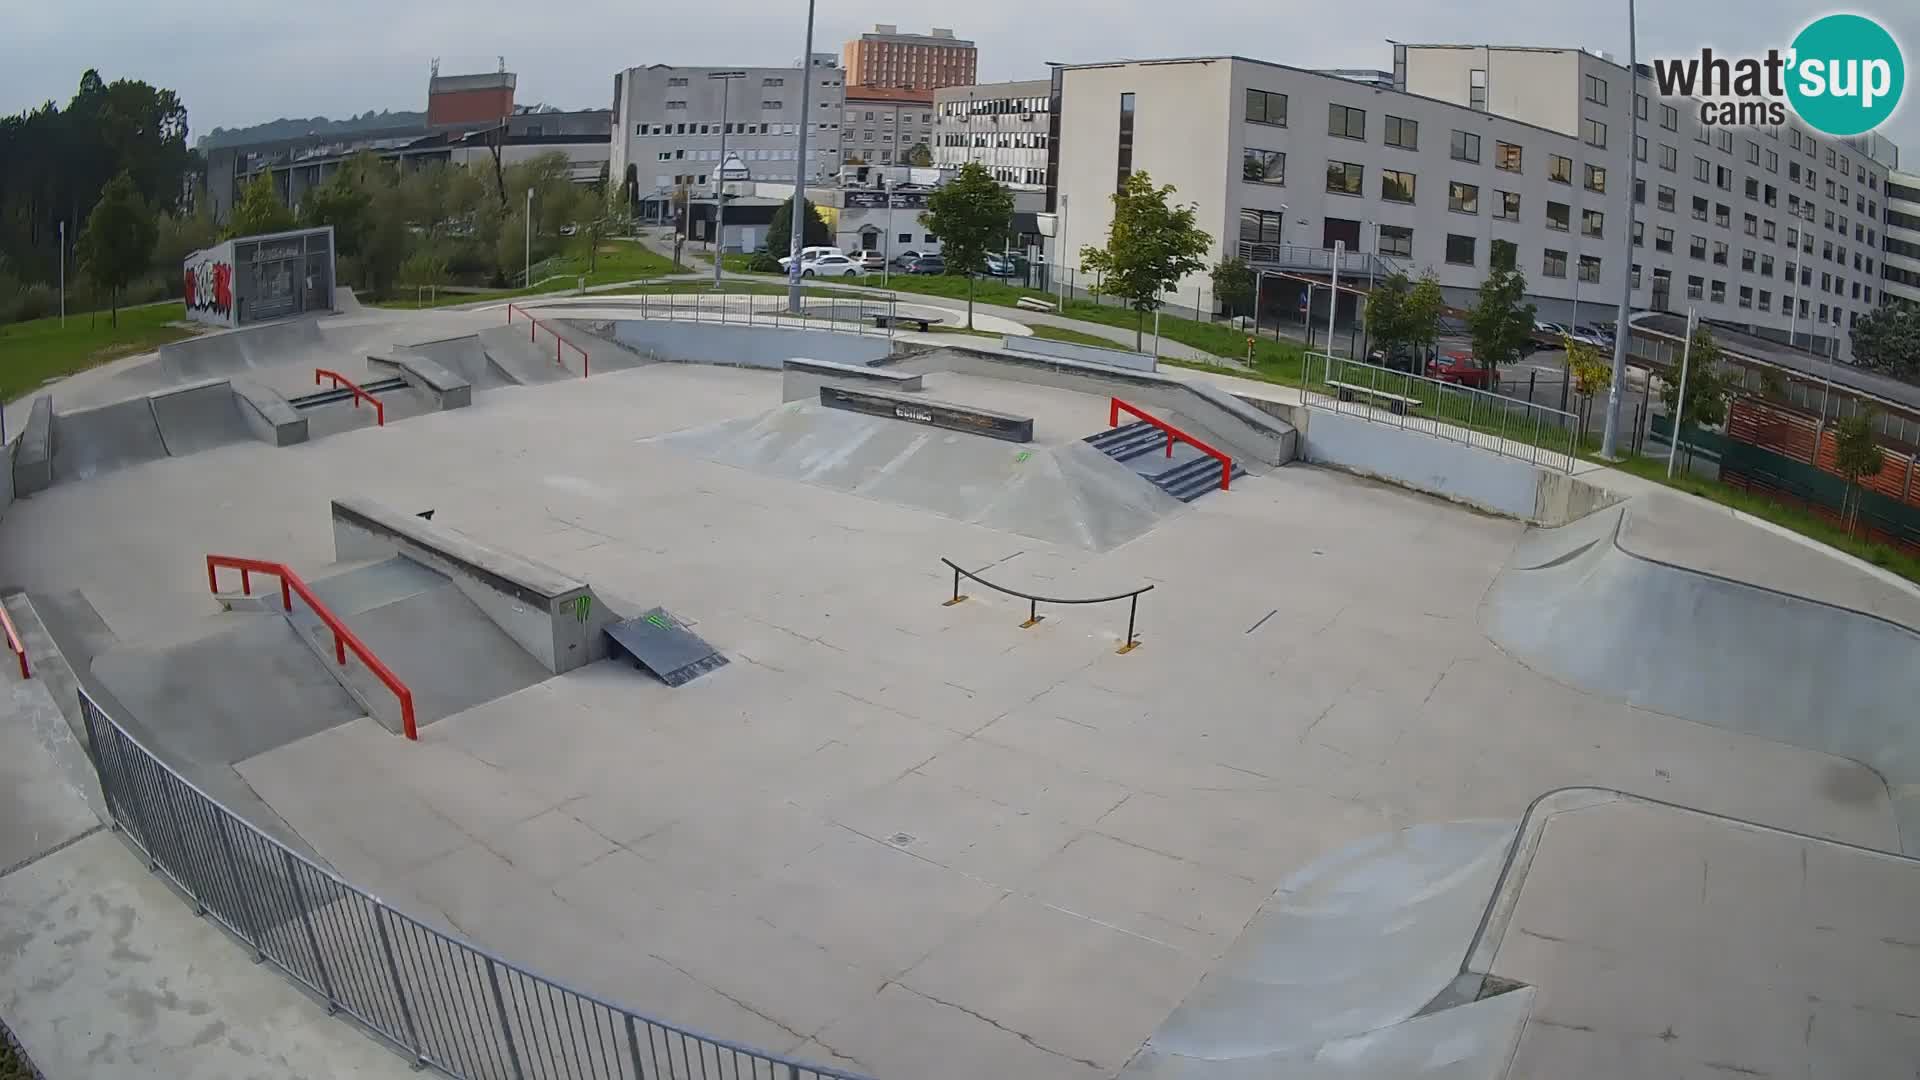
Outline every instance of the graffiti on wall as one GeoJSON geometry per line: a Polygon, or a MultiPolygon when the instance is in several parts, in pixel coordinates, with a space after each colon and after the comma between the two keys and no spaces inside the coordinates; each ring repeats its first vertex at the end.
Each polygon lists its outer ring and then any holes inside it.
{"type": "Polygon", "coordinates": [[[223,318],[231,315],[233,300],[233,267],[229,262],[206,259],[194,264],[190,264],[185,268],[184,287],[185,306],[189,312],[210,312],[223,318]]]}

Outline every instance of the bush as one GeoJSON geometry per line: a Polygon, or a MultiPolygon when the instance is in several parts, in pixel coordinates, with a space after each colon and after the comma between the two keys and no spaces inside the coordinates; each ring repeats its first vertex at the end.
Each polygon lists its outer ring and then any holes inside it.
{"type": "Polygon", "coordinates": [[[37,283],[20,288],[0,306],[0,322],[12,322],[27,321],[46,317],[58,311],[56,292],[45,284],[37,283]]]}
{"type": "Polygon", "coordinates": [[[748,263],[747,268],[749,272],[780,273],[784,269],[780,264],[777,257],[764,248],[753,254],[748,263]]]}

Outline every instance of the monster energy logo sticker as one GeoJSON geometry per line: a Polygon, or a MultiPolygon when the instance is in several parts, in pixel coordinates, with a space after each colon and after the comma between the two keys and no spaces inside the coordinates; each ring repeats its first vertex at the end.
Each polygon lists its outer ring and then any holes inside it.
{"type": "Polygon", "coordinates": [[[646,621],[655,626],[661,629],[674,629],[671,623],[664,615],[657,613],[652,613],[645,616],[646,621]]]}
{"type": "Polygon", "coordinates": [[[573,601],[574,614],[578,622],[583,624],[587,622],[591,613],[592,601],[591,596],[583,595],[573,601]]]}

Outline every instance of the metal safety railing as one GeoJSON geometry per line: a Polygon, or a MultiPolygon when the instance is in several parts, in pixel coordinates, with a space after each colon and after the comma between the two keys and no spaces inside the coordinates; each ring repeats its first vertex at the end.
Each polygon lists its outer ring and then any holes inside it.
{"type": "Polygon", "coordinates": [[[526,970],[464,940],[444,934],[322,868],[237,816],[173,769],[131,734],[82,688],[79,693],[90,750],[114,828],[194,903],[197,913],[214,919],[255,953],[322,1000],[330,1013],[344,1013],[422,1066],[465,1080],[864,1080],[858,1076],[770,1054],[648,1017],[526,970]]]}
{"type": "Polygon", "coordinates": [[[379,399],[342,375],[329,369],[316,368],[314,381],[316,386],[321,385],[324,378],[332,380],[336,389],[343,388],[350,391],[356,410],[362,398],[371,403],[376,412],[376,426],[384,426],[384,405],[379,399]]]}
{"type": "Polygon", "coordinates": [[[529,326],[529,342],[537,345],[537,334],[543,330],[554,338],[555,345],[555,362],[564,369],[563,348],[571,348],[580,355],[583,378],[590,377],[590,357],[585,349],[561,336],[559,332],[535,316],[524,307],[509,302],[507,306],[507,320],[509,327],[513,324],[516,314],[527,319],[529,326]]]}
{"type": "Polygon", "coordinates": [[[943,557],[941,561],[955,573],[952,595],[942,606],[954,606],[967,600],[968,596],[960,592],[960,581],[962,577],[1004,594],[1030,601],[1029,619],[1019,625],[1024,629],[1038,625],[1045,617],[1038,612],[1037,605],[1041,603],[1064,605],[1089,605],[1125,600],[1129,601],[1129,616],[1126,638],[1118,653],[1127,654],[1140,645],[1136,632],[1136,622],[1138,599],[1141,594],[1154,588],[1152,584],[1127,592],[1107,596],[1088,598],[1056,598],[1027,593],[988,581],[972,571],[965,570],[951,560],[943,557]]]}
{"type": "Polygon", "coordinates": [[[1120,413],[1124,412],[1135,417],[1167,435],[1166,454],[1171,457],[1174,443],[1184,442],[1219,461],[1222,469],[1221,490],[1229,490],[1232,467],[1231,458],[1223,452],[1133,405],[1112,396],[1110,400],[1110,428],[1118,425],[1120,413]]]}
{"type": "Polygon", "coordinates": [[[313,594],[309,587],[297,574],[284,564],[238,557],[209,554],[206,561],[210,591],[218,594],[217,569],[223,567],[240,570],[243,595],[251,595],[251,573],[263,573],[279,578],[284,611],[292,612],[292,593],[298,593],[309,609],[333,633],[336,662],[344,666],[348,649],[394,693],[400,704],[403,732],[410,741],[418,739],[412,692],[350,629],[313,594]]]}
{"type": "Polygon", "coordinates": [[[4,605],[0,603],[0,631],[4,631],[5,642],[8,650],[16,655],[22,680],[31,677],[31,673],[27,650],[4,605]]]}
{"type": "Polygon", "coordinates": [[[628,308],[638,298],[640,318],[774,328],[823,330],[860,335],[893,337],[899,304],[893,295],[877,295],[867,298],[805,296],[799,313],[787,310],[785,296],[760,293],[643,293],[618,299],[628,308]]]}
{"type": "Polygon", "coordinates": [[[1580,431],[1574,413],[1447,381],[1311,351],[1303,357],[1302,398],[1307,405],[1415,431],[1570,473],[1577,459],[1580,431]]]}

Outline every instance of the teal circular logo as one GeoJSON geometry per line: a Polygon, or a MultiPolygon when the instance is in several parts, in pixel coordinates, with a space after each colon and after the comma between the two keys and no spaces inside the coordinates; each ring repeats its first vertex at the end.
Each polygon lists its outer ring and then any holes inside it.
{"type": "Polygon", "coordinates": [[[1904,64],[1901,52],[1892,35],[1874,20],[1851,13],[1824,16],[1802,29],[1792,43],[1793,61],[1787,76],[1787,94],[1797,114],[1811,127],[1833,136],[1851,136],[1870,131],[1885,122],[1897,107],[1904,88],[1904,64]]]}

